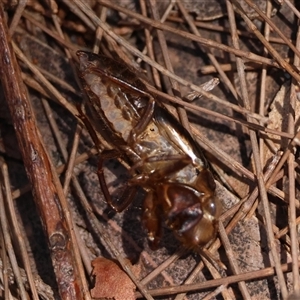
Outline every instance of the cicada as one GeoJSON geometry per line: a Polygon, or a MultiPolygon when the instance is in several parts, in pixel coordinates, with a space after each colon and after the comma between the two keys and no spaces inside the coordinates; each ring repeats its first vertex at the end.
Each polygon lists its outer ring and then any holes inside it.
{"type": "Polygon", "coordinates": [[[117,211],[122,211],[131,203],[138,187],[142,187],[146,192],[142,210],[142,221],[148,233],[149,246],[153,249],[157,248],[161,239],[163,224],[172,230],[177,239],[183,243],[186,247],[195,249],[204,246],[216,235],[218,219],[222,207],[215,195],[215,181],[201,150],[188,132],[147,89],[144,83],[139,78],[137,71],[120,62],[108,57],[78,50],[79,64],[79,76],[88,99],[87,104],[92,116],[90,122],[87,127],[91,128],[111,145],[112,150],[100,154],[100,159],[102,163],[104,158],[121,156],[129,164],[131,176],[128,182],[126,191],[119,199],[113,200],[109,192],[104,177],[101,163],[98,172],[99,179],[103,193],[108,204],[117,211]]]}

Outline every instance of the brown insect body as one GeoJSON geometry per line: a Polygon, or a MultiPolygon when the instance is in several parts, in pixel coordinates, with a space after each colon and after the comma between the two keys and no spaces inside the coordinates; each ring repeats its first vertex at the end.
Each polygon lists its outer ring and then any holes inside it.
{"type": "MultiPolygon", "coordinates": [[[[162,105],[157,103],[154,98],[147,90],[144,84],[139,80],[134,71],[127,66],[110,58],[82,51],[77,52],[80,63],[79,74],[88,97],[88,105],[92,112],[92,127],[120,154],[127,159],[132,167],[133,176],[129,183],[134,192],[135,186],[141,186],[148,192],[143,205],[143,222],[148,232],[149,243],[152,248],[156,248],[162,235],[162,222],[172,229],[178,239],[187,247],[194,248],[205,245],[215,236],[217,229],[217,222],[220,212],[220,205],[215,196],[215,184],[211,173],[208,169],[206,161],[198,147],[190,135],[182,126],[162,105]]],[[[101,186],[107,201],[117,211],[124,209],[132,199],[135,192],[124,194],[124,203],[114,203],[109,194],[104,178],[102,170],[99,170],[99,178],[101,186]]]]}

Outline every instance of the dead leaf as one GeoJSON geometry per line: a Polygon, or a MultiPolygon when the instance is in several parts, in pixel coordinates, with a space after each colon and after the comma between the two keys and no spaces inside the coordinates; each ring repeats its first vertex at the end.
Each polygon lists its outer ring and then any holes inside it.
{"type": "MultiPolygon", "coordinates": [[[[135,290],[135,285],[124,271],[120,267],[117,263],[111,260],[101,257],[99,257],[92,261],[93,270],[93,274],[95,277],[95,287],[91,291],[91,296],[94,298],[106,298],[118,300],[129,299],[127,300],[132,300],[136,299],[134,294],[135,290]]],[[[133,266],[133,271],[137,276],[140,271],[138,266],[133,266]]]]}

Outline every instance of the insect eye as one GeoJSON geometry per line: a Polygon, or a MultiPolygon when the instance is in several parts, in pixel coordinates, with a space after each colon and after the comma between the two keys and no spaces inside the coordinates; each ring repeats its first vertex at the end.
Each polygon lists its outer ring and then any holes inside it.
{"type": "Polygon", "coordinates": [[[219,202],[215,199],[209,199],[209,200],[205,205],[203,208],[205,214],[211,219],[215,219],[220,216],[220,211],[219,202]]]}
{"type": "Polygon", "coordinates": [[[212,215],[215,215],[216,213],[216,207],[215,203],[214,203],[210,201],[209,202],[208,206],[207,209],[208,207],[207,211],[212,215]]]}

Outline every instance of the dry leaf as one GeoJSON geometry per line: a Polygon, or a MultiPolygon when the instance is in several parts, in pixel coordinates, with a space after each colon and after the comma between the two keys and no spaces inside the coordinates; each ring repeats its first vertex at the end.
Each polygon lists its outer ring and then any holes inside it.
{"type": "MultiPolygon", "coordinates": [[[[130,300],[132,299],[136,299],[134,294],[135,290],[135,285],[124,271],[120,267],[118,264],[111,260],[101,257],[99,257],[92,261],[93,270],[93,274],[95,277],[95,287],[91,290],[91,294],[93,298],[106,298],[118,300],[122,300],[126,299],[130,300]]],[[[137,266],[133,266],[133,271],[136,275],[139,273],[139,269],[137,266]]]]}

